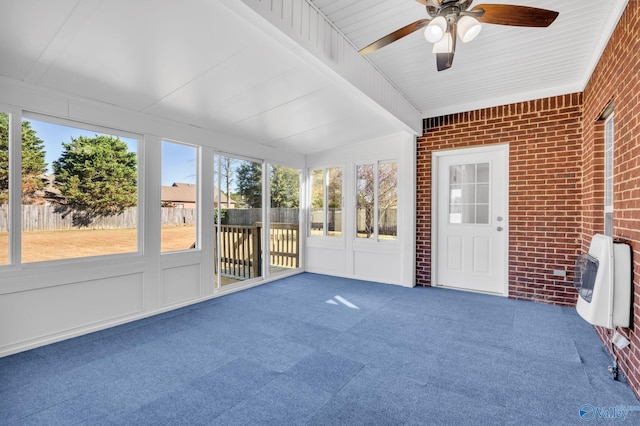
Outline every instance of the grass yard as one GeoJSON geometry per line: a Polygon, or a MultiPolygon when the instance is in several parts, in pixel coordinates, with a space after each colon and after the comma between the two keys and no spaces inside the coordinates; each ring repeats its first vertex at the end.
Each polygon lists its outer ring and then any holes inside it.
{"type": "MultiPolygon", "coordinates": [[[[135,252],[137,248],[137,229],[116,229],[114,230],[83,230],[26,232],[22,234],[22,263],[41,261],[67,259],[71,258],[135,252]]],[[[163,251],[168,251],[189,249],[195,239],[195,226],[181,226],[177,227],[164,227],[161,234],[163,251]]],[[[0,264],[8,264],[8,236],[6,232],[0,234],[0,264]]]]}

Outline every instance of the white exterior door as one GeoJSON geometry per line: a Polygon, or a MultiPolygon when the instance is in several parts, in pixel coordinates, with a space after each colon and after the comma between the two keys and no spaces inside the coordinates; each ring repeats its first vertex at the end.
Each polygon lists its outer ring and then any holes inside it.
{"type": "Polygon", "coordinates": [[[508,145],[495,146],[433,153],[434,228],[435,268],[432,275],[435,285],[496,294],[507,295],[508,207],[508,145]]]}

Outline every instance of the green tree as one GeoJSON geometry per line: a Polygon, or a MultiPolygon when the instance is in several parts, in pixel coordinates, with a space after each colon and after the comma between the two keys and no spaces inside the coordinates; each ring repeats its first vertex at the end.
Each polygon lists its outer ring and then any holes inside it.
{"type": "Polygon", "coordinates": [[[322,210],[324,207],[324,169],[314,169],[311,173],[311,207],[314,209],[318,209],[322,210]]]}
{"type": "Polygon", "coordinates": [[[299,208],[299,183],[300,185],[299,170],[281,166],[272,166],[270,186],[271,188],[271,207],[276,208],[299,208]]]}
{"type": "Polygon", "coordinates": [[[127,144],[117,137],[104,135],[96,135],[93,137],[81,136],[77,138],[71,138],[71,143],[62,143],[63,151],[60,158],[53,163],[53,169],[62,194],[68,207],[78,210],[84,210],[90,215],[111,215],[121,213],[124,209],[137,205],[137,158],[135,152],[129,152],[127,144]]]}
{"type": "Polygon", "coordinates": [[[262,164],[260,163],[248,161],[243,161],[236,170],[237,186],[243,202],[248,208],[260,208],[262,205],[262,164]]]}
{"type": "MultiPolygon", "coordinates": [[[[44,186],[41,176],[46,170],[44,143],[37,135],[36,131],[31,126],[30,121],[22,121],[22,204],[32,204],[35,200],[35,193],[44,188],[44,186]]],[[[6,204],[8,201],[9,179],[9,116],[5,113],[0,113],[0,204],[6,204]]]]}

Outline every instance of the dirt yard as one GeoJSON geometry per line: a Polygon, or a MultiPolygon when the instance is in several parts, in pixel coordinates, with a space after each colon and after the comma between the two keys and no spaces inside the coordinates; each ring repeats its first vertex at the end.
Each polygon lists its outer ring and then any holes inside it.
{"type": "MultiPolygon", "coordinates": [[[[136,239],[137,233],[135,229],[119,229],[117,230],[84,230],[28,232],[22,233],[22,263],[27,263],[39,261],[54,260],[111,254],[136,252],[136,239]]],[[[195,226],[182,226],[180,227],[166,227],[162,229],[162,245],[163,251],[168,251],[189,249],[195,239],[195,226]]],[[[6,232],[0,234],[0,265],[8,264],[8,236],[6,232]]]]}

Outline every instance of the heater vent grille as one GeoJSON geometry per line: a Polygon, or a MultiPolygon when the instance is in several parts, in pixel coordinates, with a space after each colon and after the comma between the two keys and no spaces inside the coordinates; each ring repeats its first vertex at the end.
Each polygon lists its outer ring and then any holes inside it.
{"type": "Polygon", "coordinates": [[[599,263],[596,258],[588,254],[582,254],[577,258],[574,277],[574,284],[580,295],[586,302],[590,303],[592,299],[594,286],[596,278],[599,263]]]}

